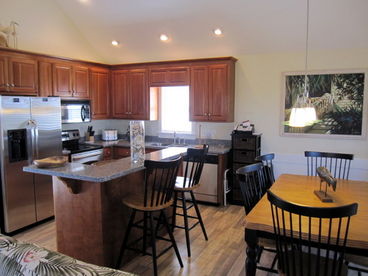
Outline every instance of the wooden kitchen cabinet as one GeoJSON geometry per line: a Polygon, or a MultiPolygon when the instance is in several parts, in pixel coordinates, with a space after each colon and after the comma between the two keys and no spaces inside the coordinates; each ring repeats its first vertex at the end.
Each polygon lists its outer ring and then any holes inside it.
{"type": "Polygon", "coordinates": [[[149,77],[150,81],[150,86],[156,87],[165,86],[182,86],[189,85],[189,67],[187,66],[184,66],[180,67],[154,67],[150,68],[149,77]]]}
{"type": "Polygon", "coordinates": [[[96,67],[92,67],[90,70],[90,89],[92,109],[92,119],[108,119],[110,116],[110,92],[109,79],[110,74],[108,69],[104,68],[96,67]]]}
{"type": "Polygon", "coordinates": [[[0,90],[3,94],[16,95],[37,95],[38,91],[38,64],[37,59],[29,55],[22,55],[12,54],[0,52],[0,90]]]}
{"type": "Polygon", "coordinates": [[[103,149],[103,160],[109,160],[113,159],[113,148],[111,147],[106,147],[104,148],[103,149]]]}
{"type": "Polygon", "coordinates": [[[234,96],[235,74],[235,60],[229,59],[230,60],[217,63],[214,62],[195,65],[191,67],[190,85],[190,121],[201,121],[224,122],[230,122],[234,120],[234,96]]]}
{"type": "Polygon", "coordinates": [[[150,93],[148,85],[147,69],[143,68],[139,68],[141,69],[116,70],[112,72],[112,104],[113,118],[127,119],[146,120],[150,120],[150,112],[149,103],[150,93]]]}
{"type": "Polygon", "coordinates": [[[128,157],[131,155],[130,148],[120,147],[114,147],[113,150],[113,158],[115,159],[119,159],[123,158],[128,157]]]}
{"type": "Polygon", "coordinates": [[[80,98],[85,99],[89,98],[89,70],[87,66],[81,65],[71,62],[59,62],[53,64],[53,96],[80,98]]]}

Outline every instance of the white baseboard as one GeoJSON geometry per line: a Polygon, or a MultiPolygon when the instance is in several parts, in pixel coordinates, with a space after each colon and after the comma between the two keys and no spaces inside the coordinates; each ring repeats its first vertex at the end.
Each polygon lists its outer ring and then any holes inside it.
{"type": "MultiPolygon", "coordinates": [[[[291,173],[289,174],[294,174],[307,175],[307,166],[306,159],[304,155],[282,154],[276,153],[274,163],[273,161],[274,166],[275,178],[282,174],[291,173]]],[[[368,159],[354,159],[351,163],[350,173],[349,175],[349,179],[354,180],[368,181],[368,159]]]]}

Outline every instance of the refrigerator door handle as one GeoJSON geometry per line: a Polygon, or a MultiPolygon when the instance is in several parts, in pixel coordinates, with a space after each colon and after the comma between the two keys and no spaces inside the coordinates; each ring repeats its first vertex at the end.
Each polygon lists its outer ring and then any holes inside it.
{"type": "Polygon", "coordinates": [[[35,137],[34,128],[34,124],[33,120],[29,120],[26,125],[27,127],[27,137],[29,137],[27,142],[27,146],[28,150],[27,149],[28,155],[28,163],[31,165],[33,162],[35,154],[35,137]]]}
{"type": "Polygon", "coordinates": [[[35,154],[34,158],[39,158],[39,139],[38,126],[36,121],[35,120],[31,120],[33,121],[34,131],[34,139],[35,143],[34,150],[35,154]]]}

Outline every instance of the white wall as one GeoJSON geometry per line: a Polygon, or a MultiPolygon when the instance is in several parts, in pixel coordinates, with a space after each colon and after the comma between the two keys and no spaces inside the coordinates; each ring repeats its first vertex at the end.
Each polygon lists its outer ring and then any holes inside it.
{"type": "Polygon", "coordinates": [[[102,61],[101,58],[91,46],[68,17],[64,14],[55,1],[45,0],[1,0],[0,5],[0,22],[3,26],[8,25],[11,21],[15,21],[20,24],[17,29],[18,35],[18,49],[54,55],[86,60],[102,61]]]}

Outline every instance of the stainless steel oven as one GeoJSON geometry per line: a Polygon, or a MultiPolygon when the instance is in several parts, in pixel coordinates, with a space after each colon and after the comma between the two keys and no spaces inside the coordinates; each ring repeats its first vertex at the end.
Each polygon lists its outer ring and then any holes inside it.
{"type": "Polygon", "coordinates": [[[72,153],[70,156],[70,161],[74,163],[91,164],[102,160],[103,158],[103,149],[97,149],[93,150],[90,150],[82,152],[76,153],[72,153]]]}
{"type": "Polygon", "coordinates": [[[77,101],[68,101],[65,100],[61,101],[61,109],[62,123],[71,123],[90,122],[91,120],[91,115],[90,102],[89,100],[77,101]]]}
{"type": "Polygon", "coordinates": [[[73,130],[68,130],[62,131],[62,141],[63,149],[69,151],[69,162],[79,163],[86,164],[91,164],[103,160],[103,150],[102,146],[91,145],[87,144],[79,143],[80,136],[78,128],[73,130]]]}

